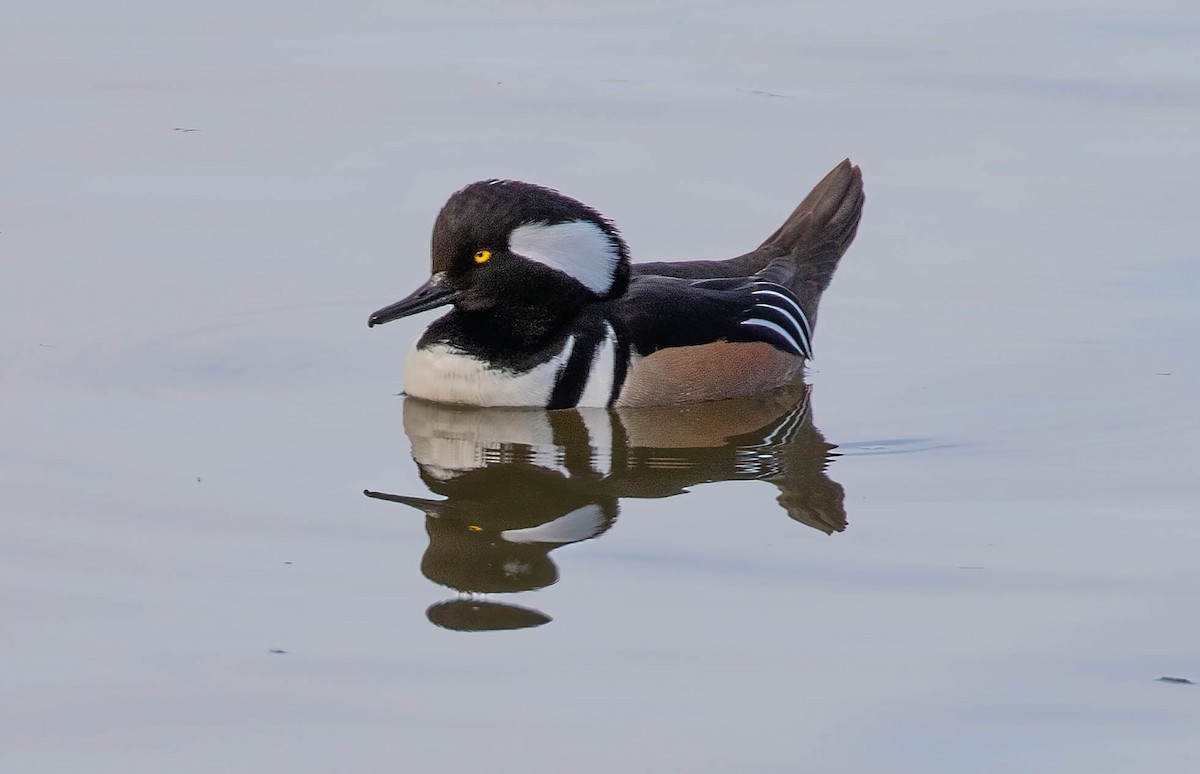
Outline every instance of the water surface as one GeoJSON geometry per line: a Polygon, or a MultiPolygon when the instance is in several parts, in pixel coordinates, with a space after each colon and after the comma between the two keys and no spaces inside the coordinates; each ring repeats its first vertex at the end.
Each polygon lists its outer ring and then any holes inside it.
{"type": "Polygon", "coordinates": [[[340,4],[336,9],[227,3],[7,4],[0,12],[0,386],[0,600],[4,610],[0,768],[15,772],[438,770],[553,771],[1194,771],[1200,756],[1200,689],[1157,677],[1200,678],[1200,527],[1197,231],[1200,19],[1190,4],[1011,3],[975,8],[931,0],[915,6],[677,3],[553,7],[538,3],[340,4]],[[403,355],[426,317],[367,331],[366,314],[426,278],[431,221],[448,193],[477,178],[514,177],[556,186],[614,218],[640,260],[734,256],[759,243],[828,169],[847,154],[863,167],[868,194],[863,226],[823,304],[808,395],[694,418],[429,413],[398,396],[403,355]]]}

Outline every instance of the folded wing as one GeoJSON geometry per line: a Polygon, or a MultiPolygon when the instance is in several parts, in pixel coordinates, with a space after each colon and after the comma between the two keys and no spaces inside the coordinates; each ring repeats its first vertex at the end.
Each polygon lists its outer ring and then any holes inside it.
{"type": "Polygon", "coordinates": [[[616,308],[618,318],[623,322],[634,349],[639,355],[647,355],[664,348],[700,345],[719,341],[738,342],[764,342],[783,352],[805,359],[812,359],[812,329],[800,304],[790,289],[761,275],[748,277],[705,279],[696,281],[656,276],[636,277],[616,308]]]}

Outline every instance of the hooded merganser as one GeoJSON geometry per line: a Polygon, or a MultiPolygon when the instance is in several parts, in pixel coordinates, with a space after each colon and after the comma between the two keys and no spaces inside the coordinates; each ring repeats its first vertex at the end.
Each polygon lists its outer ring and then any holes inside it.
{"type": "Polygon", "coordinates": [[[631,264],[627,246],[614,225],[592,208],[548,188],[518,181],[492,180],[474,183],[453,194],[437,216],[432,235],[432,277],[408,297],[370,315],[370,327],[452,303],[455,309],[431,324],[409,352],[403,387],[409,395],[433,401],[484,406],[523,406],[547,408],[643,406],[721,399],[767,391],[794,381],[812,355],[812,337],[818,303],[859,224],[864,195],[860,170],[845,159],[819,183],[778,230],[753,252],[729,260],[631,264]]]}

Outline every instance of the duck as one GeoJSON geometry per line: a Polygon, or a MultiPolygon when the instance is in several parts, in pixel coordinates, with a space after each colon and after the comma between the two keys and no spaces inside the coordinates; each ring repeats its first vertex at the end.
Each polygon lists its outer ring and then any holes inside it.
{"type": "Polygon", "coordinates": [[[436,217],[431,237],[431,277],[408,296],[369,315],[371,327],[449,305],[452,309],[429,325],[410,348],[404,368],[404,391],[409,397],[449,404],[557,409],[656,406],[728,399],[771,391],[803,378],[805,363],[813,358],[813,338],[819,302],[858,229],[865,197],[861,169],[846,158],[828,173],[770,236],[752,251],[731,259],[632,263],[628,246],[614,223],[593,208],[554,189],[523,181],[492,179],[473,183],[452,194],[436,217]]]}

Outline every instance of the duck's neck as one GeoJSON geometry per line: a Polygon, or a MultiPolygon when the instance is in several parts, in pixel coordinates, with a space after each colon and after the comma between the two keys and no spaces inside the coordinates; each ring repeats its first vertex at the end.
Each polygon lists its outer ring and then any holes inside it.
{"type": "Polygon", "coordinates": [[[452,346],[481,360],[517,370],[524,370],[543,361],[545,355],[559,351],[581,310],[564,310],[541,307],[505,307],[478,311],[454,310],[431,324],[418,343],[419,348],[439,343],[452,346]]]}

